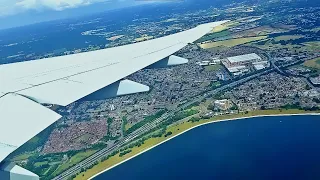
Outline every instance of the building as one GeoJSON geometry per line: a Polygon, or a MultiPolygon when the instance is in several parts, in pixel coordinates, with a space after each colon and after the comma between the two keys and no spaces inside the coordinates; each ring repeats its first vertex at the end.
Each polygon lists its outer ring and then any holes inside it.
{"type": "Polygon", "coordinates": [[[211,58],[213,59],[205,60],[204,60],[200,62],[197,62],[195,63],[201,66],[216,65],[221,63],[221,60],[218,58],[211,58]]]}
{"type": "Polygon", "coordinates": [[[237,56],[229,57],[222,61],[222,64],[227,68],[229,72],[235,76],[239,76],[248,73],[252,67],[256,70],[260,70],[270,66],[270,64],[268,61],[264,61],[261,57],[254,53],[249,54],[241,55],[237,56]]]}
{"type": "Polygon", "coordinates": [[[316,86],[320,86],[320,75],[316,77],[311,77],[310,80],[312,84],[316,86]]]}
{"type": "Polygon", "coordinates": [[[270,63],[267,61],[259,61],[261,62],[257,62],[253,63],[253,65],[256,70],[260,70],[270,66],[270,63]]]}
{"type": "Polygon", "coordinates": [[[205,60],[207,61],[202,61],[198,63],[200,66],[208,66],[210,62],[211,61],[205,60]]]}
{"type": "Polygon", "coordinates": [[[216,100],[214,103],[215,108],[225,111],[231,108],[233,104],[230,100],[224,99],[222,100],[216,100]]]}
{"type": "Polygon", "coordinates": [[[226,60],[225,62],[227,63],[228,67],[232,67],[243,66],[250,64],[251,64],[262,61],[262,58],[256,54],[254,53],[250,53],[252,54],[247,54],[243,55],[230,57],[226,58],[226,60]]]}

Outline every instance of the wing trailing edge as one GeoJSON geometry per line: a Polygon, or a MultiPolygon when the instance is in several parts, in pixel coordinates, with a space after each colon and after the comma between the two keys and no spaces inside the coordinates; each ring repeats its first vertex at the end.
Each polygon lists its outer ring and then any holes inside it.
{"type": "Polygon", "coordinates": [[[43,130],[53,123],[57,120],[61,118],[61,116],[53,111],[27,98],[20,95],[16,94],[9,93],[0,98],[0,158],[0,162],[2,161],[10,154],[19,147],[43,130]]]}
{"type": "Polygon", "coordinates": [[[169,57],[165,65],[174,65],[186,63],[188,60],[172,55],[189,44],[195,41],[210,31],[216,26],[220,25],[229,21],[219,21],[200,25],[194,28],[168,36],[139,43],[101,50],[51,58],[3,65],[0,66],[0,163],[10,154],[19,147],[60,118],[60,115],[43,106],[39,103],[53,104],[65,106],[80,99],[109,86],[115,83],[114,95],[123,95],[132,93],[149,91],[149,87],[135,82],[122,79],[163,59],[169,57]]]}

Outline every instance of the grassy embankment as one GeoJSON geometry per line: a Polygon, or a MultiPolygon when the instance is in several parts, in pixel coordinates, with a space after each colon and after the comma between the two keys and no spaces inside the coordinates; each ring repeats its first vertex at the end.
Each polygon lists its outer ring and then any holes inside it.
{"type": "MultiPolygon", "coordinates": [[[[85,180],[107,169],[112,167],[141,153],[165,141],[174,136],[184,132],[194,127],[198,126],[202,124],[213,122],[229,119],[249,117],[263,115],[270,115],[293,114],[298,114],[311,113],[310,111],[307,111],[295,109],[283,109],[279,110],[261,110],[244,113],[229,115],[217,116],[212,118],[208,120],[202,120],[195,122],[188,122],[188,120],[185,120],[177,124],[174,124],[168,127],[165,134],[170,134],[170,136],[165,137],[164,135],[160,137],[152,138],[147,139],[140,147],[136,147],[130,148],[131,152],[124,155],[120,157],[120,153],[117,154],[104,161],[100,162],[99,164],[88,170],[76,176],[75,180],[85,180]]],[[[313,113],[320,113],[319,111],[313,113]]],[[[191,117],[187,118],[188,119],[191,117]]]]}

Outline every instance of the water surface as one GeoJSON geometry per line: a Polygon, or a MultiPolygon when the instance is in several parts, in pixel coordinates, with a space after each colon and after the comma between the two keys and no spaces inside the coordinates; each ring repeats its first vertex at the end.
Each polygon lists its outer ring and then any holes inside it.
{"type": "Polygon", "coordinates": [[[196,128],[177,137],[98,176],[94,180],[115,179],[140,180],[142,179],[159,180],[194,179],[224,179],[269,180],[274,179],[289,180],[297,180],[320,179],[320,116],[289,116],[287,117],[265,117],[215,123],[196,128]]]}

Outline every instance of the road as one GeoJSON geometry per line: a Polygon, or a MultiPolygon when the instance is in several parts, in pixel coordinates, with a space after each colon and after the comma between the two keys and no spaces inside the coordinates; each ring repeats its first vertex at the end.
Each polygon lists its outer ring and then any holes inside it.
{"type": "Polygon", "coordinates": [[[307,79],[309,78],[303,75],[297,75],[286,72],[281,69],[282,68],[286,68],[296,64],[301,61],[293,62],[291,63],[286,65],[283,67],[281,67],[281,68],[276,65],[273,59],[270,60],[272,61],[270,61],[273,68],[276,69],[277,72],[285,76],[290,76],[302,78],[305,82],[310,87],[313,89],[318,89],[307,79]]]}
{"type": "Polygon", "coordinates": [[[164,114],[159,118],[155,120],[152,122],[146,124],[140,128],[133,132],[127,136],[121,139],[111,147],[108,147],[101,150],[79,163],[69,169],[53,179],[54,180],[63,180],[67,179],[80,172],[83,168],[85,169],[89,167],[98,161],[112,153],[113,151],[117,150],[122,146],[127,143],[133,140],[138,136],[142,134],[146,133],[158,126],[158,125],[169,117],[174,115],[175,113],[180,111],[196,102],[200,102],[200,101],[226,89],[234,87],[260,76],[269,73],[273,71],[273,69],[269,69],[264,71],[244,78],[225,85],[213,90],[206,92],[205,95],[201,95],[196,97],[191,101],[181,106],[175,110],[164,114]]]}

